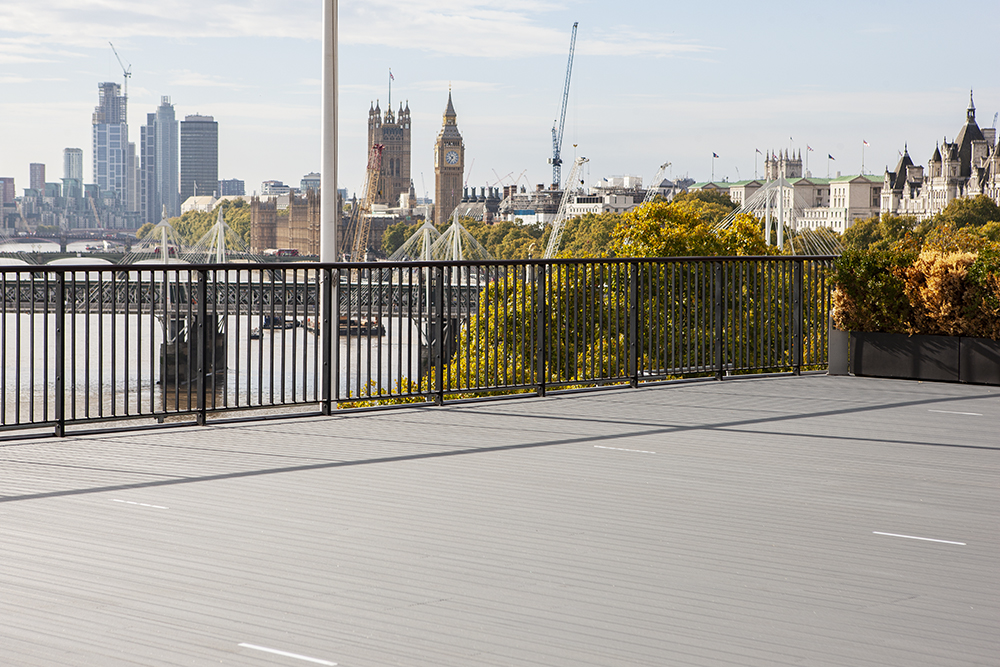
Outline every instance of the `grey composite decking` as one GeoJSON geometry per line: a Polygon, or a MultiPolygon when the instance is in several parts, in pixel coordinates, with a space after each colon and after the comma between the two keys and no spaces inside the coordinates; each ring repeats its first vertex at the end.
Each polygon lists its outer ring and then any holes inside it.
{"type": "Polygon", "coordinates": [[[812,376],[700,383],[335,417],[0,442],[0,666],[100,665],[435,665],[997,665],[1000,659],[1000,392],[982,387],[854,378],[812,376]]]}

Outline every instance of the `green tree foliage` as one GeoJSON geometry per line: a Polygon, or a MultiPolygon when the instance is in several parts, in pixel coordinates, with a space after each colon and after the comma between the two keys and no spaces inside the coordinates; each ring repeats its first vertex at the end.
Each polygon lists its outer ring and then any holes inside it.
{"type": "Polygon", "coordinates": [[[888,251],[895,245],[915,235],[919,238],[920,234],[915,231],[918,227],[916,219],[910,216],[900,216],[886,213],[881,216],[875,216],[854,222],[843,234],[843,243],[846,248],[859,250],[864,249],[870,249],[874,251],[888,251]]]}
{"type": "Polygon", "coordinates": [[[249,246],[251,207],[244,199],[222,201],[211,211],[206,212],[198,211],[190,211],[177,218],[173,218],[169,221],[183,244],[192,245],[198,242],[211,228],[217,220],[219,208],[223,210],[225,223],[242,238],[244,243],[249,246]]]}
{"type": "Polygon", "coordinates": [[[543,229],[541,225],[532,224],[528,225],[507,221],[500,221],[488,224],[468,218],[462,218],[461,223],[478,242],[482,244],[493,257],[499,259],[524,259],[541,256],[544,250],[542,243],[543,229]]]}
{"type": "Polygon", "coordinates": [[[382,237],[381,248],[386,257],[390,256],[418,229],[419,224],[404,220],[387,227],[382,237]]]}
{"type": "Polygon", "coordinates": [[[713,190],[694,190],[677,195],[671,202],[681,204],[687,202],[697,201],[710,204],[714,204],[722,206],[728,209],[727,213],[737,209],[738,205],[732,201],[728,194],[713,190]]]}
{"type": "Polygon", "coordinates": [[[594,258],[607,257],[611,255],[611,245],[613,232],[620,221],[620,215],[615,213],[588,213],[566,221],[561,239],[561,249],[557,256],[573,258],[594,258]]]}
{"type": "Polygon", "coordinates": [[[774,249],[766,244],[758,221],[751,214],[740,214],[726,230],[717,230],[714,223],[697,215],[699,204],[686,201],[670,203],[652,202],[642,205],[623,214],[612,235],[612,250],[618,257],[649,257],[759,255],[774,254],[774,249]]]}
{"type": "Polygon", "coordinates": [[[152,222],[147,222],[142,225],[136,232],[136,238],[141,239],[145,238],[151,231],[155,226],[152,222]]]}
{"type": "Polygon", "coordinates": [[[947,207],[935,216],[935,222],[939,225],[950,224],[959,229],[966,227],[980,228],[990,222],[1000,222],[1000,206],[989,197],[985,195],[979,195],[971,198],[958,198],[949,203],[947,207]]]}

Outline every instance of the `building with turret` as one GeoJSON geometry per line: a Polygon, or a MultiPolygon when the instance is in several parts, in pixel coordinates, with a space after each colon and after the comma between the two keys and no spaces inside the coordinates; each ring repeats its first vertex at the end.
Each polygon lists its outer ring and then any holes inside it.
{"type": "Polygon", "coordinates": [[[919,220],[933,217],[955,199],[985,194],[1000,203],[1000,156],[996,142],[996,128],[980,128],[976,122],[974,101],[971,94],[965,123],[953,142],[945,140],[937,144],[926,168],[914,164],[906,145],[894,171],[885,170],[881,198],[881,212],[915,217],[919,220]]]}
{"type": "Polygon", "coordinates": [[[443,117],[443,123],[435,143],[434,154],[435,176],[435,202],[434,223],[439,224],[447,221],[462,199],[465,149],[463,138],[457,127],[457,115],[453,105],[451,91],[449,90],[448,101],[443,117]]]}
{"type": "Polygon", "coordinates": [[[803,168],[803,162],[800,148],[797,155],[793,152],[787,151],[769,152],[764,162],[764,179],[766,183],[781,177],[790,180],[804,177],[803,168]]]}
{"type": "Polygon", "coordinates": [[[394,113],[390,107],[383,114],[377,101],[369,110],[368,129],[368,149],[366,156],[371,153],[371,147],[377,144],[383,144],[380,189],[372,203],[396,207],[400,206],[400,196],[409,194],[411,187],[411,116],[408,104],[400,104],[398,112],[394,113]]]}

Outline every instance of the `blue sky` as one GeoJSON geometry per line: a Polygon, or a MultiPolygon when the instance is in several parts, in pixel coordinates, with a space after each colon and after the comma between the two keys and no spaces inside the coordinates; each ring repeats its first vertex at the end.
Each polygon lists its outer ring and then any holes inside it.
{"type": "MultiPolygon", "coordinates": [[[[716,180],[753,177],[755,151],[813,148],[809,166],[815,176],[826,176],[828,153],[833,172],[858,173],[865,139],[865,171],[881,174],[907,142],[915,162],[925,164],[937,141],[954,138],[963,123],[970,88],[974,88],[980,126],[990,126],[1000,105],[996,52],[1000,7],[996,2],[837,2],[696,3],[487,0],[340,0],[340,184],[354,193],[364,178],[367,110],[374,99],[386,106],[388,69],[394,71],[393,106],[408,100],[413,117],[412,172],[417,193],[434,192],[432,150],[451,84],[460,128],[465,136],[469,185],[507,184],[524,172],[522,184],[550,181],[551,126],[559,111],[572,23],[580,24],[562,156],[590,157],[588,183],[616,173],[652,176],[661,162],[672,162],[672,175],[708,180],[714,163],[716,180]]],[[[62,177],[61,150],[69,145],[85,149],[85,178],[90,179],[90,121],[100,81],[122,79],[108,40],[131,66],[129,117],[133,138],[162,95],[170,95],[179,115],[212,114],[220,124],[220,178],[243,178],[250,193],[266,178],[297,185],[302,175],[319,169],[320,0],[252,0],[241,2],[174,0],[144,3],[126,0],[2,0],[0,12],[0,176],[15,176],[19,193],[27,184],[29,162],[45,162],[49,182],[62,177]]]]}

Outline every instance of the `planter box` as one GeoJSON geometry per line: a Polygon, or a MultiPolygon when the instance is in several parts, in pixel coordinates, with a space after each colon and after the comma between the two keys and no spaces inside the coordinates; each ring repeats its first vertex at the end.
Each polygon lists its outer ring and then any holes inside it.
{"type": "Polygon", "coordinates": [[[960,381],[968,383],[994,385],[1000,386],[1000,342],[990,339],[961,337],[959,369],[960,381]]]}
{"type": "Polygon", "coordinates": [[[894,334],[863,332],[851,332],[850,366],[854,375],[959,382],[959,338],[944,336],[908,336],[904,334],[894,334]]]}
{"type": "Polygon", "coordinates": [[[988,339],[942,336],[929,336],[864,332],[850,332],[850,371],[853,375],[908,379],[1000,385],[1000,342],[988,339]]]}

